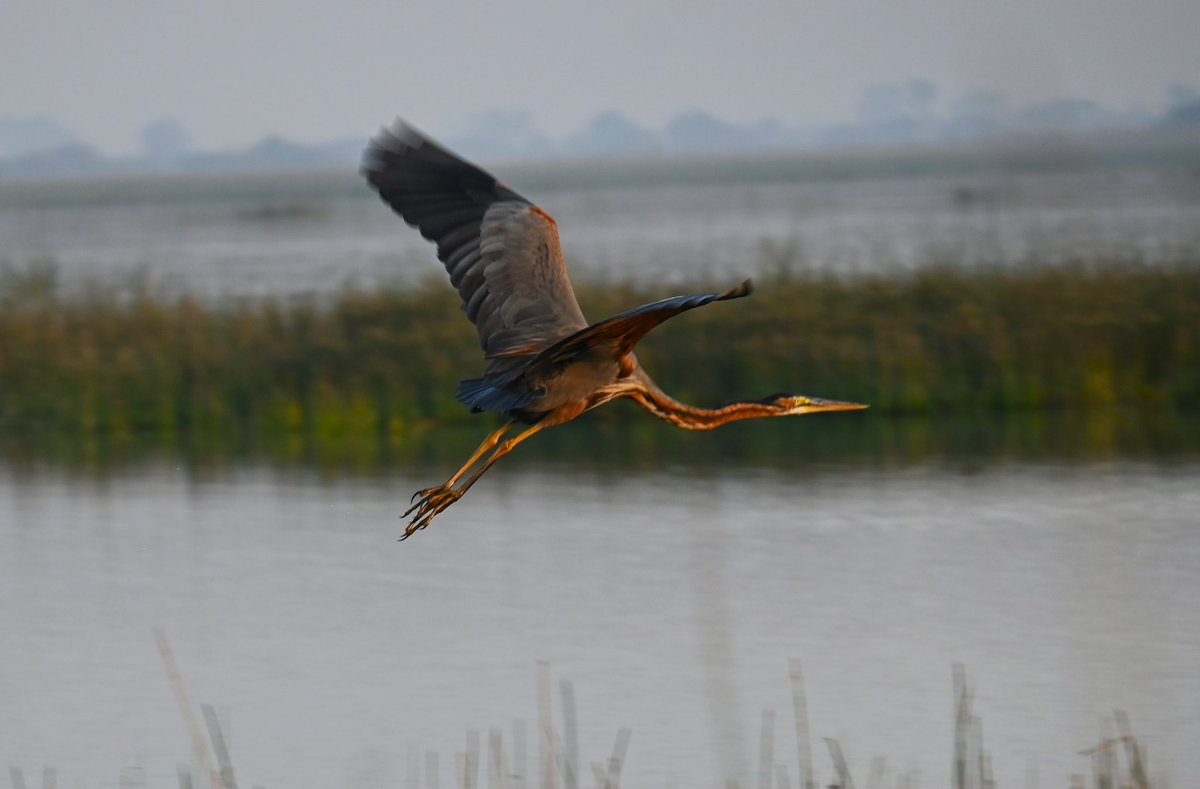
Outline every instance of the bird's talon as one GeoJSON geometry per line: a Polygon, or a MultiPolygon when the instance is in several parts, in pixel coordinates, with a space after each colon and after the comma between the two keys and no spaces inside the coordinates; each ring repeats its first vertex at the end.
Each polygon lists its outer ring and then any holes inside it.
{"type": "Polygon", "coordinates": [[[435,516],[439,514],[462,496],[462,492],[445,486],[419,490],[410,501],[414,501],[413,505],[400,517],[407,518],[411,515],[411,520],[406,528],[404,536],[400,537],[398,541],[402,541],[412,536],[415,532],[426,528],[435,516]]]}
{"type": "Polygon", "coordinates": [[[441,489],[440,487],[430,487],[423,489],[419,489],[414,493],[410,499],[410,504],[416,501],[420,497],[425,497],[434,492],[441,489]]]}
{"type": "Polygon", "coordinates": [[[418,515],[413,518],[419,517],[421,508],[426,504],[431,494],[441,490],[440,488],[427,488],[416,491],[410,499],[411,506],[405,511],[401,517],[407,517],[416,511],[418,515]]]}

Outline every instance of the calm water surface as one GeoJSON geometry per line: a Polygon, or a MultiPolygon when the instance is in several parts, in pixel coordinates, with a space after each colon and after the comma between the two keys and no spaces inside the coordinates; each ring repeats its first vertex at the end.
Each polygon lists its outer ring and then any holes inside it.
{"type": "MultiPolygon", "coordinates": [[[[968,266],[1132,259],[1154,262],[1193,258],[1200,250],[1200,177],[1185,169],[1096,169],[1059,172],[916,173],[909,177],[773,178],[727,181],[593,183],[505,168],[506,179],[557,217],[571,271],[582,278],[676,284],[738,279],[780,267],[843,273],[899,271],[932,263],[968,266]]],[[[91,279],[108,284],[137,278],[158,288],[210,295],[317,295],[335,292],[350,282],[365,287],[402,284],[440,273],[430,245],[402,224],[353,173],[151,178],[27,185],[0,183],[0,261],[24,268],[38,261],[53,261],[64,285],[77,288],[91,279]]],[[[675,177],[704,175],[681,164],[675,177]]]]}
{"type": "MultiPolygon", "coordinates": [[[[449,466],[340,476],[247,463],[202,472],[159,459],[93,475],[59,463],[0,464],[0,764],[21,766],[33,786],[43,764],[55,765],[62,786],[173,786],[192,749],[150,630],[160,625],[172,641],[193,701],[224,708],[241,786],[372,788],[404,784],[410,748],[440,752],[445,787],[468,733],[527,719],[529,752],[536,752],[537,661],[575,683],[583,762],[607,759],[619,726],[633,729],[624,785],[720,787],[729,775],[754,783],[762,709],[777,710],[776,752],[795,777],[787,660],[804,660],[813,737],[838,737],[861,785],[873,755],[887,756],[892,773],[919,770],[923,787],[948,786],[952,731],[951,664],[966,663],[1000,786],[1022,786],[1031,764],[1048,787],[1090,767],[1078,751],[1097,740],[1100,718],[1123,707],[1149,745],[1151,762],[1183,785],[1200,773],[1200,463],[994,462],[889,467],[716,463],[708,458],[674,468],[661,456],[599,471],[512,458],[417,538],[400,545],[398,516],[412,489],[436,482],[449,466]]],[[[843,272],[896,270],[933,261],[965,265],[1120,257],[1170,262],[1200,251],[1200,180],[1189,172],[1097,169],[1063,172],[642,183],[510,180],[557,216],[574,274],[590,278],[670,282],[736,278],[781,265],[843,272]]],[[[432,249],[347,174],[0,185],[0,262],[22,269],[49,259],[65,289],[139,276],[153,286],[214,296],[328,294],[350,281],[370,286],[438,275],[432,249]]],[[[817,747],[820,778],[830,778],[829,761],[817,747]]]]}
{"type": "MultiPolygon", "coordinates": [[[[374,788],[404,784],[408,749],[440,751],[445,787],[469,731],[529,720],[529,751],[535,750],[537,660],[575,683],[583,763],[606,759],[619,726],[634,730],[625,771],[626,786],[719,786],[730,775],[754,782],[762,708],[777,709],[776,755],[796,775],[787,660],[804,660],[813,737],[838,737],[861,783],[876,753],[896,771],[919,770],[925,787],[949,785],[952,662],[965,662],[1001,786],[1022,786],[1032,764],[1045,787],[1090,768],[1078,751],[1097,740],[1100,718],[1123,707],[1149,745],[1151,764],[1186,786],[1200,771],[1200,464],[994,464],[969,474],[928,465],[883,471],[810,468],[717,473],[705,468],[583,472],[525,462],[498,469],[427,531],[400,545],[397,515],[409,492],[442,472],[336,478],[250,465],[196,474],[159,462],[91,478],[50,467],[0,467],[0,764],[22,766],[33,785],[43,764],[58,766],[60,786],[176,785],[176,763],[189,761],[190,745],[150,631],[158,624],[171,638],[193,701],[228,708],[233,757],[242,786],[374,788]]],[[[816,749],[820,778],[831,777],[824,748],[816,749]]]]}

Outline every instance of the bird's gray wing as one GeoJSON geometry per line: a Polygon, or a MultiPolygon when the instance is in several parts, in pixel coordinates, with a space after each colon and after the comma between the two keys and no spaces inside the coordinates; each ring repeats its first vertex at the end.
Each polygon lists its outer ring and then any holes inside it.
{"type": "Polygon", "coordinates": [[[459,293],[468,318],[475,324],[485,356],[489,359],[488,374],[501,371],[587,326],[567,274],[555,221],[548,214],[486,172],[446,150],[400,119],[371,139],[363,157],[362,173],[379,194],[404,220],[437,246],[437,253],[459,293]]]}
{"type": "MultiPolygon", "coordinates": [[[[631,309],[586,327],[547,347],[523,365],[509,371],[507,375],[488,376],[461,381],[456,394],[458,400],[476,411],[488,410],[502,413],[528,406],[541,396],[530,383],[553,377],[556,371],[589,356],[620,360],[630,354],[637,343],[653,329],[665,321],[683,312],[715,302],[745,297],[753,291],[750,279],[725,292],[676,296],[631,309]]],[[[648,381],[648,377],[634,364],[629,367],[630,374],[636,374],[648,381]]]]}
{"type": "Polygon", "coordinates": [[[598,352],[618,359],[628,354],[643,337],[663,322],[686,311],[718,301],[741,298],[749,295],[753,288],[749,279],[734,288],[724,292],[676,296],[631,309],[586,327],[548,347],[529,363],[529,367],[541,366],[552,367],[571,360],[586,352],[598,352]]]}

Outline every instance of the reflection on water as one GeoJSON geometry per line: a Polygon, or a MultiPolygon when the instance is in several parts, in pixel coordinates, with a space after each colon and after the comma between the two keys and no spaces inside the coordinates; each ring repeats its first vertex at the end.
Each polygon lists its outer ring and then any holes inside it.
{"type": "MultiPolygon", "coordinates": [[[[112,785],[121,769],[141,768],[152,786],[174,786],[176,761],[187,761],[190,747],[150,632],[154,624],[167,630],[195,702],[230,708],[232,752],[242,785],[374,787],[401,784],[409,745],[441,752],[446,785],[467,730],[536,720],[536,660],[575,682],[583,763],[608,758],[618,726],[634,729],[625,774],[628,786],[721,785],[726,774],[752,781],[762,706],[777,709],[777,756],[792,754],[788,658],[803,658],[813,736],[837,737],[861,781],[874,754],[886,755],[893,770],[921,769],[923,786],[948,785],[952,721],[950,663],[964,661],[978,689],[975,703],[1001,786],[1021,785],[1032,759],[1047,786],[1089,767],[1077,752],[1095,741],[1097,721],[1115,706],[1128,710],[1156,768],[1168,768],[1180,784],[1200,771],[1200,608],[1197,462],[981,463],[966,473],[943,465],[751,464],[571,468],[533,455],[501,465],[428,530],[400,546],[398,513],[411,490],[443,472],[404,466],[332,479],[316,470],[235,462],[193,474],[180,463],[148,459],[96,476],[40,464],[0,468],[0,761],[33,771],[56,764],[63,784],[112,785]]],[[[830,777],[828,760],[816,751],[822,778],[830,777]]]]}
{"type": "MultiPolygon", "coordinates": [[[[703,435],[681,430],[649,417],[628,402],[617,402],[570,424],[541,434],[504,460],[505,467],[540,462],[599,469],[653,471],[685,462],[689,467],[732,468],[899,468],[937,463],[965,470],[998,463],[1088,463],[1134,459],[1163,463],[1190,462],[1200,455],[1200,414],[1127,408],[892,417],[871,412],[821,415],[815,418],[743,422],[703,435]]],[[[116,469],[156,462],[176,464],[198,474],[242,464],[319,469],[329,477],[432,468],[434,476],[453,470],[498,423],[483,416],[465,415],[460,421],[417,424],[404,435],[370,435],[327,432],[240,435],[230,432],[140,436],[115,434],[69,437],[56,433],[0,433],[0,457],[16,474],[45,464],[101,477],[116,469]]]]}

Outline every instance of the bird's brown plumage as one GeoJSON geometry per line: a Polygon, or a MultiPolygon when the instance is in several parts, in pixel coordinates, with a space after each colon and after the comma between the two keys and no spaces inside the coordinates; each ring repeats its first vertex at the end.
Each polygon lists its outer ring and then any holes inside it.
{"type": "Polygon", "coordinates": [[[437,252],[461,298],[466,315],[476,326],[486,363],[482,377],[461,381],[456,396],[473,410],[501,412],[512,420],[488,436],[472,456],[442,485],[416,492],[405,537],[427,526],[433,518],[465,493],[495,462],[538,431],[568,421],[615,398],[628,397],[656,416],[686,429],[709,430],[739,419],[866,408],[856,404],[786,395],[706,409],[680,403],[663,392],[638,364],[632,349],[647,333],[667,319],[709,303],[744,297],[752,291],[748,281],[730,291],[673,297],[632,309],[591,325],[585,320],[568,277],[555,221],[546,212],[481,169],[452,154],[400,120],[373,137],[364,155],[362,173],[387,204],[437,246],[437,252]],[[528,426],[512,438],[503,438],[520,422],[528,426]]]}

